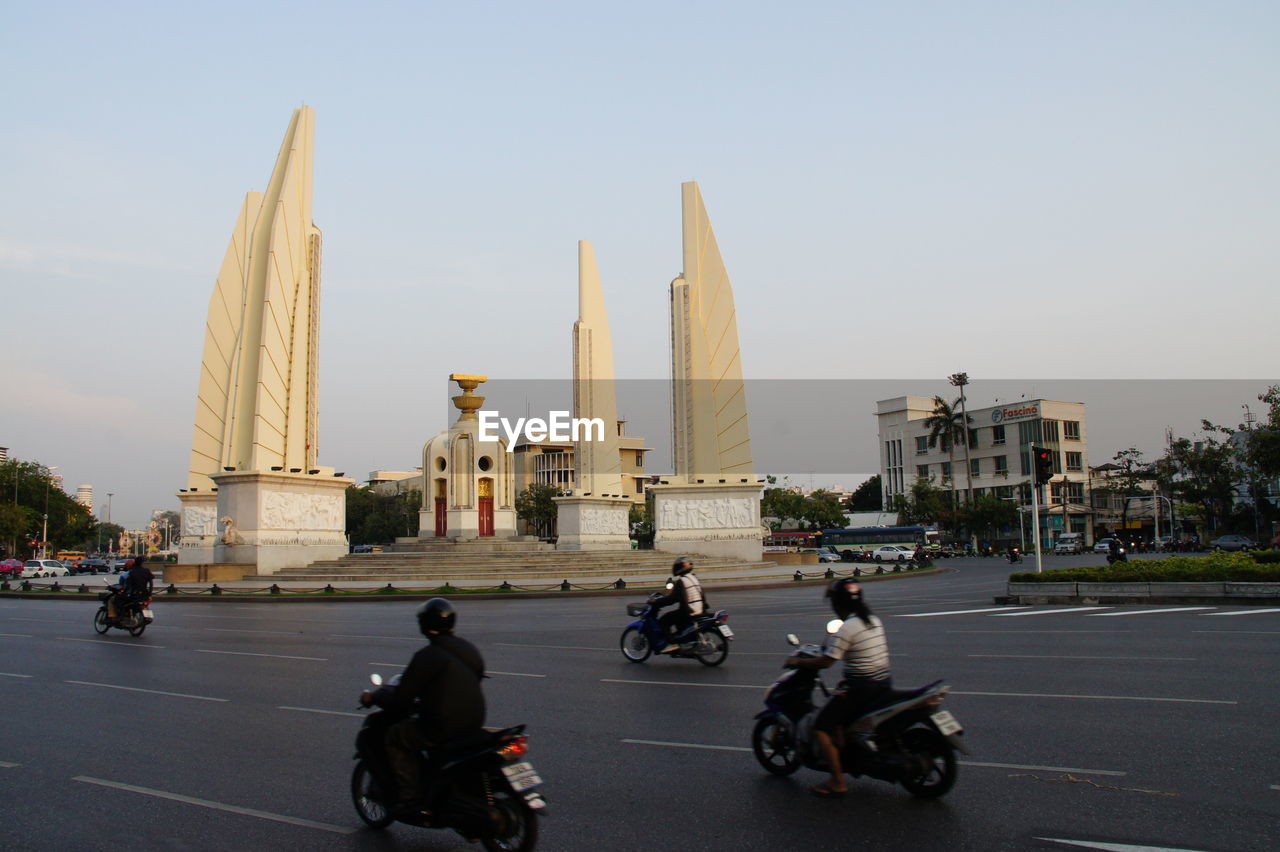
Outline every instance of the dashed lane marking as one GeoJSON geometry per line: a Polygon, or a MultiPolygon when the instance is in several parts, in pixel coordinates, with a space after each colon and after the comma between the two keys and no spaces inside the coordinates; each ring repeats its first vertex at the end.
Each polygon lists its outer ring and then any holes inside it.
{"type": "Polygon", "coordinates": [[[327,658],[318,658],[306,656],[299,656],[272,654],[266,653],[244,652],[206,649],[194,649],[199,653],[204,653],[224,655],[231,655],[255,657],[309,661],[315,661],[328,662],[327,658]]]}
{"type": "Polygon", "coordinates": [[[1202,852],[1191,848],[1141,845],[1095,841],[1074,840],[1057,838],[1037,837],[1036,839],[1048,842],[1097,850],[1104,852],[1202,852]]]}
{"type": "Polygon", "coordinates": [[[17,768],[21,766],[21,764],[10,762],[4,761],[0,761],[0,768],[17,768]]]}
{"type": "Polygon", "coordinates": [[[246,633],[253,634],[279,635],[296,636],[302,634],[304,631],[284,631],[228,628],[206,628],[203,630],[214,632],[246,633]]]}
{"type": "Polygon", "coordinates": [[[1262,609],[1255,609],[1231,611],[1224,612],[1206,613],[1206,615],[1221,616],[1234,616],[1280,612],[1280,608],[1266,608],[1262,609]]]}
{"type": "Polygon", "coordinates": [[[23,679],[35,677],[29,674],[9,673],[4,672],[0,672],[0,677],[25,678],[23,679]]]}
{"type": "Polygon", "coordinates": [[[602,678],[600,682],[611,683],[645,685],[689,686],[694,687],[751,689],[762,690],[768,688],[759,684],[744,685],[692,682],[675,682],[635,680],[602,678]]]}
{"type": "Polygon", "coordinates": [[[492,644],[496,646],[524,648],[554,649],[592,651],[600,651],[619,652],[618,647],[601,648],[576,645],[572,646],[516,643],[509,643],[497,642],[492,644]]]}
{"type": "Polygon", "coordinates": [[[1083,607],[1072,607],[1015,612],[998,613],[990,617],[1010,617],[1029,616],[1078,612],[1095,610],[1110,609],[1110,607],[1102,606],[1087,606],[1083,607]]]}
{"type": "Polygon", "coordinates": [[[622,738],[620,742],[631,744],[650,745],[677,748],[742,752],[752,752],[749,747],[688,743],[622,738]]]}
{"type": "Polygon", "coordinates": [[[971,658],[1031,659],[1085,660],[1128,661],[1153,661],[1188,662],[1197,661],[1197,658],[1172,657],[1136,657],[1114,656],[1086,656],[1064,655],[1029,655],[1007,654],[967,654],[971,658]]]}
{"type": "Polygon", "coordinates": [[[1029,607],[1011,607],[1003,606],[986,608],[948,611],[905,614],[893,613],[891,617],[915,618],[930,617],[997,612],[1009,612],[1016,609],[1026,609],[1029,607]]]}
{"type": "Polygon", "coordinates": [[[1159,697],[1066,694],[1011,693],[1000,692],[952,691],[951,695],[1000,697],[1046,698],[1071,699],[1140,701],[1168,703],[1184,703],[1222,705],[1238,705],[1238,701],[1224,700],[1194,699],[1159,697]]]}
{"type": "Polygon", "coordinates": [[[0,633],[0,637],[11,638],[33,638],[31,634],[2,633],[0,633]]]}
{"type": "Polygon", "coordinates": [[[1084,617],[1110,617],[1153,614],[1158,614],[1210,610],[1215,609],[1215,607],[1206,607],[1169,607],[1157,609],[1137,610],[1133,610],[1099,613],[1092,613],[1084,617]]]}
{"type": "Polygon", "coordinates": [[[76,776],[72,780],[198,806],[230,813],[247,816],[303,827],[316,829],[341,834],[351,834],[357,832],[356,828],[335,825],[221,803],[174,793],[85,776],[76,776]]]}
{"type": "Polygon", "coordinates": [[[165,646],[124,641],[101,640],[71,637],[55,637],[57,640],[110,645],[115,647],[134,648],[164,649],[165,646]]]}
{"type": "Polygon", "coordinates": [[[1122,771],[1045,766],[985,762],[963,761],[957,761],[960,765],[972,767],[1057,772],[1077,774],[1087,774],[1120,777],[1128,774],[1122,771]]]}
{"type": "Polygon", "coordinates": [[[331,715],[350,717],[359,717],[363,718],[366,714],[353,712],[338,711],[321,709],[289,706],[277,706],[277,709],[291,711],[304,712],[316,714],[331,715]]]}
{"type": "Polygon", "coordinates": [[[492,675],[517,677],[536,678],[546,678],[547,674],[538,674],[498,671],[489,670],[485,674],[492,675]]]}
{"type": "Polygon", "coordinates": [[[202,696],[198,695],[154,690],[110,684],[72,680],[67,680],[66,683],[143,693],[224,703],[229,702],[229,699],[202,696]]]}

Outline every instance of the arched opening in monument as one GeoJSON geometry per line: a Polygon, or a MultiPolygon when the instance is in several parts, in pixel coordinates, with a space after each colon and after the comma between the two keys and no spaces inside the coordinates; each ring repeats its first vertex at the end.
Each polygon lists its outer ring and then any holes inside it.
{"type": "Polygon", "coordinates": [[[436,537],[444,537],[447,533],[447,479],[439,478],[434,481],[434,528],[436,537]]]}
{"type": "Polygon", "coordinates": [[[478,536],[483,537],[492,537],[494,533],[494,506],[493,493],[494,479],[486,477],[479,478],[478,489],[478,536]]]}

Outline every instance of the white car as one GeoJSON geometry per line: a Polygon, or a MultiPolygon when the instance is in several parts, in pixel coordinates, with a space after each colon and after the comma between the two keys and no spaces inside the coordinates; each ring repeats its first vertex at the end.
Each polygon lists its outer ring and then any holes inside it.
{"type": "Polygon", "coordinates": [[[889,561],[905,562],[911,560],[915,549],[899,545],[886,545],[877,548],[872,551],[872,558],[874,562],[889,561]]]}
{"type": "Polygon", "coordinates": [[[819,563],[841,562],[841,558],[839,554],[823,549],[811,548],[801,549],[801,553],[814,553],[818,555],[819,563]]]}
{"type": "Polygon", "coordinates": [[[70,572],[60,561],[49,559],[41,560],[27,560],[24,564],[21,574],[21,578],[30,578],[60,576],[68,576],[70,572]]]}

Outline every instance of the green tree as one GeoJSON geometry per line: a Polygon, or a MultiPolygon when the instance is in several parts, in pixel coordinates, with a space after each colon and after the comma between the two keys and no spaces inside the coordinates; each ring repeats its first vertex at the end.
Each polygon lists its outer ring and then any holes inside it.
{"type": "Polygon", "coordinates": [[[1202,427],[1206,433],[1202,440],[1194,442],[1186,438],[1178,438],[1171,443],[1165,467],[1171,471],[1171,484],[1173,492],[1181,502],[1204,505],[1206,523],[1213,526],[1229,517],[1235,494],[1235,486],[1240,473],[1236,449],[1229,441],[1218,436],[1219,428],[1204,420],[1202,427]]]}
{"type": "Polygon", "coordinates": [[[11,507],[0,524],[9,535],[9,547],[13,553],[30,553],[29,541],[40,538],[45,528],[45,514],[47,513],[47,538],[51,552],[74,545],[86,537],[95,524],[87,508],[77,502],[60,487],[50,468],[38,463],[9,459],[0,463],[0,503],[6,503],[11,507]]]}
{"type": "Polygon", "coordinates": [[[631,537],[636,540],[638,547],[645,549],[652,548],[655,533],[652,518],[652,495],[647,495],[645,503],[632,505],[629,510],[628,527],[631,537]]]}
{"type": "MultiPolygon", "coordinates": [[[[967,443],[968,419],[959,409],[959,398],[950,404],[942,396],[935,396],[933,413],[924,422],[925,426],[930,429],[927,441],[930,448],[935,448],[941,445],[942,449],[948,453],[950,476],[945,479],[950,488],[954,527],[957,521],[955,512],[956,494],[954,470],[955,466],[955,447],[957,443],[967,443]]],[[[966,482],[969,483],[969,471],[966,469],[966,482]]]]}
{"type": "Polygon", "coordinates": [[[963,516],[963,523],[968,530],[976,535],[990,539],[996,538],[999,530],[1018,523],[1018,510],[1012,501],[1004,500],[992,495],[984,495],[973,499],[966,507],[963,516]]]}
{"type": "Polygon", "coordinates": [[[883,500],[882,493],[882,482],[880,474],[876,474],[860,485],[850,496],[846,502],[847,509],[852,512],[863,511],[882,511],[883,500]]]}
{"type": "Polygon", "coordinates": [[[421,503],[421,493],[415,489],[401,493],[381,494],[367,486],[351,486],[346,489],[347,523],[346,530],[352,544],[382,544],[391,543],[398,537],[415,535],[418,530],[418,514],[421,503]]]}
{"type": "Polygon", "coordinates": [[[1121,517],[1121,530],[1126,526],[1129,505],[1131,498],[1149,493],[1142,483],[1156,477],[1151,465],[1146,462],[1143,453],[1134,446],[1114,453],[1112,464],[1118,469],[1102,480],[1096,490],[1122,496],[1121,517]]]}
{"type": "Polygon", "coordinates": [[[804,498],[804,505],[802,519],[808,523],[810,529],[818,529],[843,528],[845,524],[844,510],[840,500],[833,494],[820,488],[804,498]]]}
{"type": "Polygon", "coordinates": [[[761,517],[771,518],[769,522],[772,529],[777,530],[786,529],[787,520],[802,521],[806,508],[805,498],[792,487],[765,488],[761,503],[761,517]]]}
{"type": "Polygon", "coordinates": [[[949,500],[949,494],[934,486],[929,478],[917,477],[907,494],[897,495],[898,524],[903,526],[936,524],[949,508],[954,509],[949,500]]]}
{"type": "Polygon", "coordinates": [[[550,535],[557,517],[558,509],[553,499],[559,492],[554,486],[536,483],[529,486],[518,494],[515,500],[515,506],[518,517],[528,521],[540,535],[550,535]]]}

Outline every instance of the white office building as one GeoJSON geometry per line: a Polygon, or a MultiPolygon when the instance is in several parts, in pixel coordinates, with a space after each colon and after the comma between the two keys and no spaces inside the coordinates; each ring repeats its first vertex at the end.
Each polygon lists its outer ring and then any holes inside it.
{"type": "Polygon", "coordinates": [[[940,439],[931,448],[929,418],[934,414],[933,398],[907,396],[878,401],[877,412],[883,506],[892,507],[899,496],[907,494],[918,477],[924,477],[938,487],[950,490],[953,482],[960,500],[967,488],[976,496],[989,495],[1014,501],[1030,510],[1032,473],[1028,447],[1031,443],[1053,452],[1054,477],[1041,495],[1042,545],[1046,547],[1063,531],[1082,532],[1089,538],[1093,527],[1088,496],[1089,468],[1084,403],[1039,399],[968,409],[969,429],[968,471],[963,444],[956,446],[950,455],[940,439]]]}

